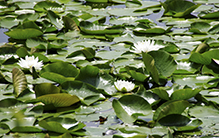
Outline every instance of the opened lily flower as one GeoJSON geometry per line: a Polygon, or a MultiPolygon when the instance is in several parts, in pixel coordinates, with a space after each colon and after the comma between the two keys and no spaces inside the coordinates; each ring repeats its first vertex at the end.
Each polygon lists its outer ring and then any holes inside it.
{"type": "Polygon", "coordinates": [[[30,71],[32,71],[32,67],[33,67],[37,70],[41,70],[42,66],[43,66],[43,62],[42,61],[38,62],[38,57],[35,58],[34,56],[30,57],[26,56],[25,59],[25,60],[21,58],[19,61],[18,65],[22,67],[23,68],[30,69],[30,71]]]}
{"type": "Polygon", "coordinates": [[[135,84],[131,82],[123,80],[119,80],[115,82],[114,83],[115,87],[118,91],[125,92],[129,92],[133,90],[135,86],[135,84]]]}
{"type": "Polygon", "coordinates": [[[135,50],[129,50],[132,52],[139,54],[143,52],[147,53],[147,52],[151,51],[155,51],[160,49],[161,48],[165,47],[160,45],[155,44],[155,41],[153,40],[145,40],[143,41],[139,41],[141,42],[134,43],[134,47],[132,48],[135,50]]]}

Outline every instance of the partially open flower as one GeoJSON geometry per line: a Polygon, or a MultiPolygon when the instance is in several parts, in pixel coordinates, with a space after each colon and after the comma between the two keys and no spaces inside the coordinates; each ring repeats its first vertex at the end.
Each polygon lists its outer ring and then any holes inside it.
{"type": "Polygon", "coordinates": [[[154,40],[145,40],[143,41],[139,41],[141,42],[134,43],[134,47],[132,48],[135,50],[129,50],[132,52],[139,54],[143,52],[148,53],[146,52],[153,51],[159,50],[159,49],[164,47],[165,46],[157,45],[156,45],[154,40]]]}
{"type": "Polygon", "coordinates": [[[19,61],[18,65],[22,67],[23,68],[30,69],[30,71],[32,71],[32,67],[33,67],[37,70],[41,70],[41,69],[43,65],[42,61],[38,62],[38,57],[35,58],[34,56],[30,57],[26,56],[25,59],[25,60],[21,58],[19,61]]]}
{"type": "Polygon", "coordinates": [[[122,80],[117,80],[119,81],[114,82],[115,87],[118,91],[125,92],[129,92],[133,90],[135,86],[135,84],[131,82],[122,80]]]}

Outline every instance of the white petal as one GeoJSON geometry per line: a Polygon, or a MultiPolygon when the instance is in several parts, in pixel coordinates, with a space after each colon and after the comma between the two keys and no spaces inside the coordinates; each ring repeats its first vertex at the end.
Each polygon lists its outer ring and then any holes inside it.
{"type": "Polygon", "coordinates": [[[140,53],[145,52],[154,51],[159,50],[159,49],[164,47],[165,46],[157,45],[156,45],[154,40],[146,40],[142,41],[135,43],[134,44],[133,50],[129,50],[132,52],[140,54],[140,53]]]}
{"type": "Polygon", "coordinates": [[[40,70],[42,68],[43,64],[43,62],[42,61],[38,62],[38,57],[35,58],[34,56],[28,57],[29,56],[25,56],[25,60],[21,58],[19,61],[18,65],[22,67],[22,68],[26,68],[31,70],[32,72],[32,68],[33,66],[36,70],[40,70]]]}
{"type": "Polygon", "coordinates": [[[117,90],[119,91],[123,91],[125,87],[126,91],[126,92],[131,91],[134,89],[135,85],[134,83],[127,81],[121,80],[117,80],[119,81],[114,82],[114,84],[117,90]]]}

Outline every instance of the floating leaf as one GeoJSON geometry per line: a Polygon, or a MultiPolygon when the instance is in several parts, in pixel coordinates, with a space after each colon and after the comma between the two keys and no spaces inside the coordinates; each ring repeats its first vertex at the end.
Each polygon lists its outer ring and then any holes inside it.
{"type": "Polygon", "coordinates": [[[35,133],[42,132],[42,129],[39,128],[34,126],[19,126],[15,127],[10,131],[14,132],[27,133],[32,133],[30,132],[35,133]]]}
{"type": "Polygon", "coordinates": [[[99,99],[103,99],[103,95],[99,93],[99,91],[93,86],[87,83],[86,83],[79,81],[69,81],[62,83],[61,87],[65,90],[69,92],[67,93],[78,96],[81,100],[81,101],[87,105],[89,105],[99,100],[99,99]]]}
{"type": "Polygon", "coordinates": [[[159,81],[159,76],[157,68],[155,66],[155,62],[152,56],[147,53],[142,53],[143,57],[143,59],[145,66],[148,71],[149,72],[150,72],[153,79],[157,84],[159,81]]]}
{"type": "Polygon", "coordinates": [[[106,26],[104,26],[93,24],[89,22],[80,22],[80,27],[81,31],[85,32],[84,33],[96,35],[94,34],[99,35],[103,34],[101,35],[110,34],[117,34],[123,32],[119,29],[116,29],[110,28],[106,26]]]}
{"type": "Polygon", "coordinates": [[[10,31],[4,33],[7,35],[12,38],[17,39],[26,39],[36,37],[43,35],[43,32],[37,29],[30,28],[26,29],[14,29],[10,31]]]}
{"type": "Polygon", "coordinates": [[[81,53],[89,60],[93,59],[94,58],[96,53],[95,52],[93,49],[88,47],[89,48],[80,49],[82,50],[75,51],[68,55],[67,58],[75,57],[76,56],[81,54],[81,53]]]}
{"type": "Polygon", "coordinates": [[[78,80],[82,81],[86,83],[88,83],[96,87],[97,85],[98,87],[99,81],[99,68],[92,66],[88,65],[80,69],[80,73],[76,78],[76,80],[78,80]]]}
{"type": "Polygon", "coordinates": [[[51,94],[60,93],[60,89],[57,87],[50,83],[43,83],[35,85],[34,89],[35,91],[36,97],[43,96],[41,95],[51,94]]]}
{"type": "Polygon", "coordinates": [[[153,91],[153,93],[157,94],[160,98],[165,100],[169,100],[169,95],[166,90],[165,90],[161,88],[155,88],[151,90],[153,91]]]}
{"type": "Polygon", "coordinates": [[[178,127],[176,127],[176,130],[179,131],[190,131],[198,128],[202,123],[203,122],[199,119],[192,119],[186,126],[178,127]]]}
{"type": "Polygon", "coordinates": [[[93,3],[91,2],[96,3],[107,3],[109,1],[107,0],[86,0],[86,2],[90,2],[93,3]]]}
{"type": "Polygon", "coordinates": [[[213,49],[215,50],[212,50],[205,52],[202,54],[200,54],[196,52],[192,53],[190,57],[189,58],[190,61],[201,64],[208,65],[212,62],[212,59],[219,59],[219,53],[218,55],[219,50],[217,49],[213,49]]]}
{"type": "Polygon", "coordinates": [[[62,17],[64,24],[64,25],[66,29],[80,31],[79,27],[78,26],[75,21],[71,18],[67,16],[63,16],[65,17],[62,17]]]}
{"type": "Polygon", "coordinates": [[[190,15],[190,13],[201,5],[202,4],[195,4],[189,1],[183,0],[172,0],[170,1],[170,0],[163,3],[161,3],[165,10],[164,15],[178,17],[184,17],[190,15]]]}
{"type": "Polygon", "coordinates": [[[155,62],[154,64],[156,67],[158,72],[162,75],[166,77],[169,77],[175,70],[177,66],[177,64],[174,59],[170,54],[165,51],[161,50],[157,50],[159,51],[152,51],[149,53],[153,58],[155,62]]]}
{"type": "Polygon", "coordinates": [[[189,102],[188,101],[180,100],[173,100],[166,102],[157,108],[154,114],[153,119],[153,120],[157,121],[166,116],[172,114],[180,114],[189,106],[189,102]]]}
{"type": "Polygon", "coordinates": [[[216,12],[204,13],[200,13],[199,16],[200,18],[207,19],[217,19],[219,16],[219,11],[214,11],[216,12]]]}
{"type": "Polygon", "coordinates": [[[68,130],[63,127],[60,123],[53,121],[46,122],[45,120],[41,120],[43,121],[39,121],[39,126],[40,126],[45,129],[49,131],[55,132],[58,133],[64,133],[68,131],[68,130]]]}
{"type": "Polygon", "coordinates": [[[170,98],[173,100],[185,100],[193,97],[198,94],[201,90],[199,89],[193,89],[187,88],[185,89],[180,89],[173,92],[170,98]]]}
{"type": "Polygon", "coordinates": [[[59,83],[63,83],[65,81],[70,80],[74,80],[74,78],[78,75],[79,71],[77,68],[72,65],[65,62],[56,62],[58,63],[54,63],[44,66],[43,68],[40,72],[40,74],[41,76],[50,80],[51,80],[55,81],[59,83]]]}
{"type": "Polygon", "coordinates": [[[27,80],[25,74],[22,72],[23,71],[17,68],[13,68],[12,72],[13,84],[14,88],[14,92],[16,95],[16,97],[20,95],[19,94],[23,92],[27,87],[27,80]]]}
{"type": "Polygon", "coordinates": [[[0,25],[1,27],[10,29],[12,27],[18,25],[18,21],[13,17],[6,17],[2,19],[1,18],[0,25]]]}
{"type": "Polygon", "coordinates": [[[54,11],[49,10],[47,14],[48,17],[53,25],[55,25],[58,29],[62,29],[63,27],[62,21],[58,15],[53,12],[54,11]]]}
{"type": "Polygon", "coordinates": [[[126,69],[127,70],[129,75],[131,75],[131,77],[137,81],[144,82],[148,76],[147,76],[144,74],[140,72],[136,72],[135,70],[130,70],[127,66],[126,69]]]}
{"type": "Polygon", "coordinates": [[[211,27],[211,25],[205,22],[195,22],[191,24],[191,27],[189,31],[192,32],[200,34],[206,34],[211,27]]]}
{"type": "Polygon", "coordinates": [[[166,126],[185,126],[191,121],[188,117],[178,114],[172,114],[170,115],[166,115],[168,116],[164,117],[158,121],[161,125],[166,126]]]}
{"type": "Polygon", "coordinates": [[[50,72],[44,72],[43,74],[42,72],[40,76],[47,79],[61,84],[62,83],[66,81],[73,81],[76,79],[73,77],[65,77],[62,75],[56,73],[50,72]]]}
{"type": "Polygon", "coordinates": [[[36,5],[35,3],[34,10],[41,12],[44,12],[48,10],[50,10],[58,12],[63,11],[62,6],[54,1],[42,1],[38,2],[36,5]]]}
{"type": "Polygon", "coordinates": [[[124,122],[128,123],[132,123],[136,120],[138,116],[145,116],[151,113],[152,111],[152,110],[149,103],[143,98],[137,95],[127,95],[122,97],[118,100],[113,100],[113,101],[112,105],[117,116],[118,117],[124,122]]]}
{"type": "Polygon", "coordinates": [[[64,93],[57,93],[55,94],[49,94],[41,96],[37,98],[37,101],[40,101],[47,105],[50,105],[51,104],[55,106],[56,107],[65,107],[70,106],[80,101],[78,97],[77,96],[64,93]]]}

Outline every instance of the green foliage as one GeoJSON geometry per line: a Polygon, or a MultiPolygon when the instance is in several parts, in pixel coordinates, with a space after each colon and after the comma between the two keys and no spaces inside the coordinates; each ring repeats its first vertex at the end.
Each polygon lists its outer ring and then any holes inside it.
{"type": "MultiPolygon", "coordinates": [[[[4,34],[10,38],[0,45],[0,137],[57,137],[61,138],[80,137],[116,137],[123,138],[128,137],[132,138],[159,137],[186,137],[203,136],[216,137],[219,132],[218,108],[219,102],[218,94],[219,80],[219,34],[218,11],[219,5],[217,0],[193,0],[193,2],[186,0],[168,0],[164,2],[144,0],[55,0],[44,1],[40,0],[30,1],[5,0],[0,2],[0,32],[5,30],[4,34]],[[24,69],[22,71],[17,63],[26,56],[33,56],[43,63],[42,69],[29,71],[24,69]],[[134,83],[135,87],[131,92],[124,93],[116,90],[114,83],[119,80],[124,80],[134,83]],[[140,52],[131,51],[135,46],[140,52]],[[147,40],[155,43],[141,43],[147,40]]],[[[29,64],[38,65],[34,61],[29,64]]]]}

